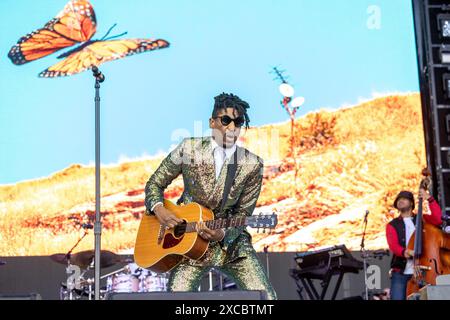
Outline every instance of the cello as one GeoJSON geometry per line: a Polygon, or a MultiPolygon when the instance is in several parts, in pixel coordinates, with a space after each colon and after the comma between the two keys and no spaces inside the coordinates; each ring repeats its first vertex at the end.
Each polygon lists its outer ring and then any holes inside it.
{"type": "Polygon", "coordinates": [[[418,210],[416,218],[415,231],[409,240],[407,248],[414,251],[413,259],[414,271],[412,278],[408,281],[407,288],[407,296],[417,292],[423,287],[427,285],[435,285],[437,276],[446,274],[450,274],[450,235],[443,232],[440,228],[429,223],[423,220],[423,200],[420,191],[420,189],[430,190],[431,181],[431,174],[428,169],[424,169],[421,174],[425,177],[420,182],[419,191],[418,210]]]}

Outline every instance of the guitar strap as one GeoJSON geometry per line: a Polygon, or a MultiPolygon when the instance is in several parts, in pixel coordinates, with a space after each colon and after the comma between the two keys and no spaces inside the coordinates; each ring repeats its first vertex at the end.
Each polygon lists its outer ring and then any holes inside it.
{"type": "Polygon", "coordinates": [[[233,158],[228,164],[227,170],[227,174],[224,187],[222,200],[221,203],[220,211],[222,214],[225,204],[225,203],[230,191],[232,183],[233,183],[237,169],[238,150],[238,146],[232,156],[233,158]]]}

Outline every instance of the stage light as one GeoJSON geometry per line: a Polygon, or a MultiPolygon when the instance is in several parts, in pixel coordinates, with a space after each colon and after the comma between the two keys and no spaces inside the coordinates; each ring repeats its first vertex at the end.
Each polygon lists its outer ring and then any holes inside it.
{"type": "Polygon", "coordinates": [[[443,88],[446,95],[446,98],[450,99],[450,74],[448,73],[447,73],[443,75],[443,88]]]}
{"type": "Polygon", "coordinates": [[[440,22],[442,22],[441,28],[442,28],[441,32],[443,37],[450,37],[450,24],[448,20],[444,20],[440,22]]]}
{"type": "Polygon", "coordinates": [[[440,50],[440,60],[442,64],[450,64],[450,48],[448,47],[444,47],[443,45],[440,50]]]}
{"type": "Polygon", "coordinates": [[[446,38],[450,38],[450,15],[448,14],[440,14],[437,16],[438,22],[438,28],[440,32],[441,37],[446,38]]]}
{"type": "Polygon", "coordinates": [[[281,94],[285,97],[292,97],[294,94],[294,88],[290,85],[286,83],[282,83],[279,87],[279,90],[281,94]]]}
{"type": "Polygon", "coordinates": [[[303,97],[297,97],[293,99],[291,103],[292,107],[299,107],[304,104],[305,100],[305,98],[303,97]]]}
{"type": "MultiPolygon", "coordinates": [[[[448,114],[447,116],[446,114],[445,120],[445,124],[447,135],[448,140],[450,141],[450,114],[448,114]]],[[[450,149],[448,152],[448,161],[449,161],[448,163],[450,168],[450,149]]]]}
{"type": "Polygon", "coordinates": [[[422,109],[422,114],[425,126],[424,131],[426,143],[427,164],[432,171],[432,178],[435,183],[432,189],[442,208],[442,224],[441,229],[445,232],[450,233],[450,175],[448,171],[450,167],[450,119],[448,110],[450,106],[450,0],[412,0],[413,5],[415,32],[417,48],[422,109]]]}

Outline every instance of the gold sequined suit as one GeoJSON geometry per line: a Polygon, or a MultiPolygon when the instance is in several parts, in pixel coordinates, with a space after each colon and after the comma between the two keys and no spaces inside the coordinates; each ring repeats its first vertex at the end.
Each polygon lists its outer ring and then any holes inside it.
{"type": "MultiPolygon", "coordinates": [[[[186,138],[166,157],[147,182],[145,189],[145,203],[147,210],[147,214],[152,214],[151,209],[157,202],[162,202],[164,189],[178,176],[182,174],[184,185],[184,191],[178,203],[185,203],[196,202],[211,209],[214,213],[216,218],[223,218],[231,216],[250,216],[253,212],[262,186],[263,160],[244,148],[236,146],[237,164],[236,175],[221,213],[220,209],[227,172],[228,161],[233,161],[233,157],[226,159],[216,181],[215,174],[215,165],[211,137],[201,138],[186,138]]],[[[199,284],[204,273],[212,267],[219,269],[234,279],[237,285],[243,289],[254,290],[266,290],[269,298],[275,299],[276,295],[265,274],[257,258],[251,243],[251,237],[244,227],[226,229],[224,240],[219,243],[213,242],[203,257],[197,261],[186,259],[178,266],[172,270],[169,282],[169,289],[175,291],[195,291],[199,284]]]]}

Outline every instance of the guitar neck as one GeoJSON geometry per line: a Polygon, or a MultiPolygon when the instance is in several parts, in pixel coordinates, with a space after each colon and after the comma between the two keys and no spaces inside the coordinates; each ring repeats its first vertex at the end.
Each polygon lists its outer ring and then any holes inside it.
{"type": "MultiPolygon", "coordinates": [[[[220,229],[225,228],[225,229],[233,227],[237,227],[246,225],[247,219],[247,217],[243,216],[245,217],[236,217],[232,218],[211,220],[203,221],[205,223],[206,227],[212,230],[220,229]]],[[[199,222],[191,222],[186,224],[186,232],[196,232],[196,226],[199,222]]]]}

